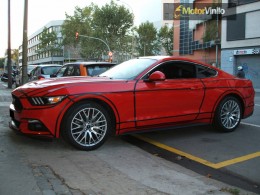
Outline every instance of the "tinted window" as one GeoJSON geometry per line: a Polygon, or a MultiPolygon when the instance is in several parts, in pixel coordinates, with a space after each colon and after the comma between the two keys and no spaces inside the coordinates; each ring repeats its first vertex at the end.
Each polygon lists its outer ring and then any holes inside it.
{"type": "Polygon", "coordinates": [[[196,66],[198,67],[197,72],[197,77],[200,78],[206,78],[216,76],[217,72],[217,71],[214,70],[207,67],[201,66],[196,66]]]}
{"type": "Polygon", "coordinates": [[[78,65],[68,65],[67,67],[66,65],[66,70],[65,70],[63,75],[61,76],[80,76],[80,70],[78,65]]]}
{"type": "Polygon", "coordinates": [[[86,66],[87,70],[87,74],[90,76],[93,76],[98,75],[106,71],[111,68],[111,66],[101,65],[102,66],[98,65],[94,65],[92,66],[86,66]]]}
{"type": "Polygon", "coordinates": [[[194,64],[187,63],[183,62],[178,62],[174,61],[172,62],[168,62],[161,65],[155,68],[152,72],[156,71],[160,71],[164,73],[167,80],[168,79],[183,79],[192,78],[196,78],[196,69],[194,64]]]}
{"type": "Polygon", "coordinates": [[[62,66],[64,67],[60,68],[56,74],[57,77],[61,77],[64,76],[64,73],[67,67],[68,66],[62,66]]]}
{"type": "Polygon", "coordinates": [[[57,71],[60,67],[54,67],[50,66],[52,67],[42,67],[42,71],[41,69],[42,74],[46,75],[50,75],[56,73],[57,71]]]}
{"type": "Polygon", "coordinates": [[[227,19],[227,41],[241,40],[245,39],[245,14],[239,14],[232,16],[228,16],[227,19]]]}

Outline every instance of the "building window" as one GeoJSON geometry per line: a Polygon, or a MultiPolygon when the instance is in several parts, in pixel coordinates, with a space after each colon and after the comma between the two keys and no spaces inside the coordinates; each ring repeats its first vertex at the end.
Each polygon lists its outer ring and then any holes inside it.
{"type": "Polygon", "coordinates": [[[252,2],[257,2],[260,0],[229,0],[228,3],[229,7],[233,7],[245,4],[254,3],[252,2]]]}
{"type": "Polygon", "coordinates": [[[164,3],[163,6],[163,20],[173,20],[174,6],[174,4],[172,3],[164,3]]]}
{"type": "Polygon", "coordinates": [[[242,14],[238,14],[234,16],[228,16],[227,19],[227,41],[244,40],[245,38],[245,15],[244,13],[242,14]]]}

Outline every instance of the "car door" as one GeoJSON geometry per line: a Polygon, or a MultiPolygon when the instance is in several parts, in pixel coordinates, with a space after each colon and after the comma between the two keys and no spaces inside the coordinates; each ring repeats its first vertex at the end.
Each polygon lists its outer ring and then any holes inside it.
{"type": "Polygon", "coordinates": [[[201,104],[203,100],[204,92],[204,88],[202,83],[200,79],[196,78],[196,68],[194,64],[175,61],[162,64],[157,67],[149,73],[142,79],[137,82],[135,90],[136,125],[140,127],[141,126],[154,125],[158,124],[179,122],[195,120],[199,112],[201,104]],[[164,81],[147,82],[146,79],[153,71],[160,71],[164,73],[166,77],[164,81]]]}

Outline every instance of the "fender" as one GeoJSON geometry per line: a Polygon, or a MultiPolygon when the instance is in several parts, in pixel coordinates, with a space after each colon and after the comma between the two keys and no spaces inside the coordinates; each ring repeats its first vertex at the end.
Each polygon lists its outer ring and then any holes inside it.
{"type": "MultiPolygon", "coordinates": [[[[120,117],[117,109],[113,102],[105,96],[101,94],[98,94],[92,93],[90,94],[82,94],[74,95],[67,97],[69,100],[69,101],[63,109],[58,117],[55,129],[55,137],[58,138],[60,137],[61,125],[63,118],[66,113],[70,107],[74,105],[75,103],[86,100],[92,99],[101,101],[108,105],[112,110],[114,114],[116,120],[116,124],[120,124],[120,117]]],[[[116,129],[118,129],[117,127],[116,129]]]]}
{"type": "MultiPolygon", "coordinates": [[[[216,102],[215,103],[215,104],[212,111],[211,122],[214,120],[215,110],[216,112],[217,107],[221,101],[223,98],[224,100],[224,97],[231,95],[239,97],[239,100],[242,100],[242,103],[245,104],[245,100],[243,96],[239,91],[232,89],[229,90],[224,92],[225,93],[220,94],[216,102]]],[[[241,105],[242,107],[244,106],[242,105],[241,105]]],[[[243,113],[242,114],[243,116],[243,113]]]]}

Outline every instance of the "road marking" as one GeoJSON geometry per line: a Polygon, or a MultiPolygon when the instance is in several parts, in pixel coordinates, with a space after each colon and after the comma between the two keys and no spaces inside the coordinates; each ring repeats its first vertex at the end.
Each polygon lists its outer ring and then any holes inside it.
{"type": "Polygon", "coordinates": [[[260,128],[260,125],[251,124],[249,123],[242,122],[240,123],[246,125],[260,128]]]}
{"type": "Polygon", "coordinates": [[[149,138],[139,135],[132,135],[137,138],[160,148],[187,158],[194,161],[212,168],[217,169],[221,168],[234,164],[245,161],[255,158],[260,157],[260,152],[257,152],[232,159],[217,163],[213,163],[204,159],[200,158],[190,154],[177,149],[166,145],[149,138]]]}
{"type": "Polygon", "coordinates": [[[255,106],[260,106],[259,104],[255,104],[255,106]]]}

